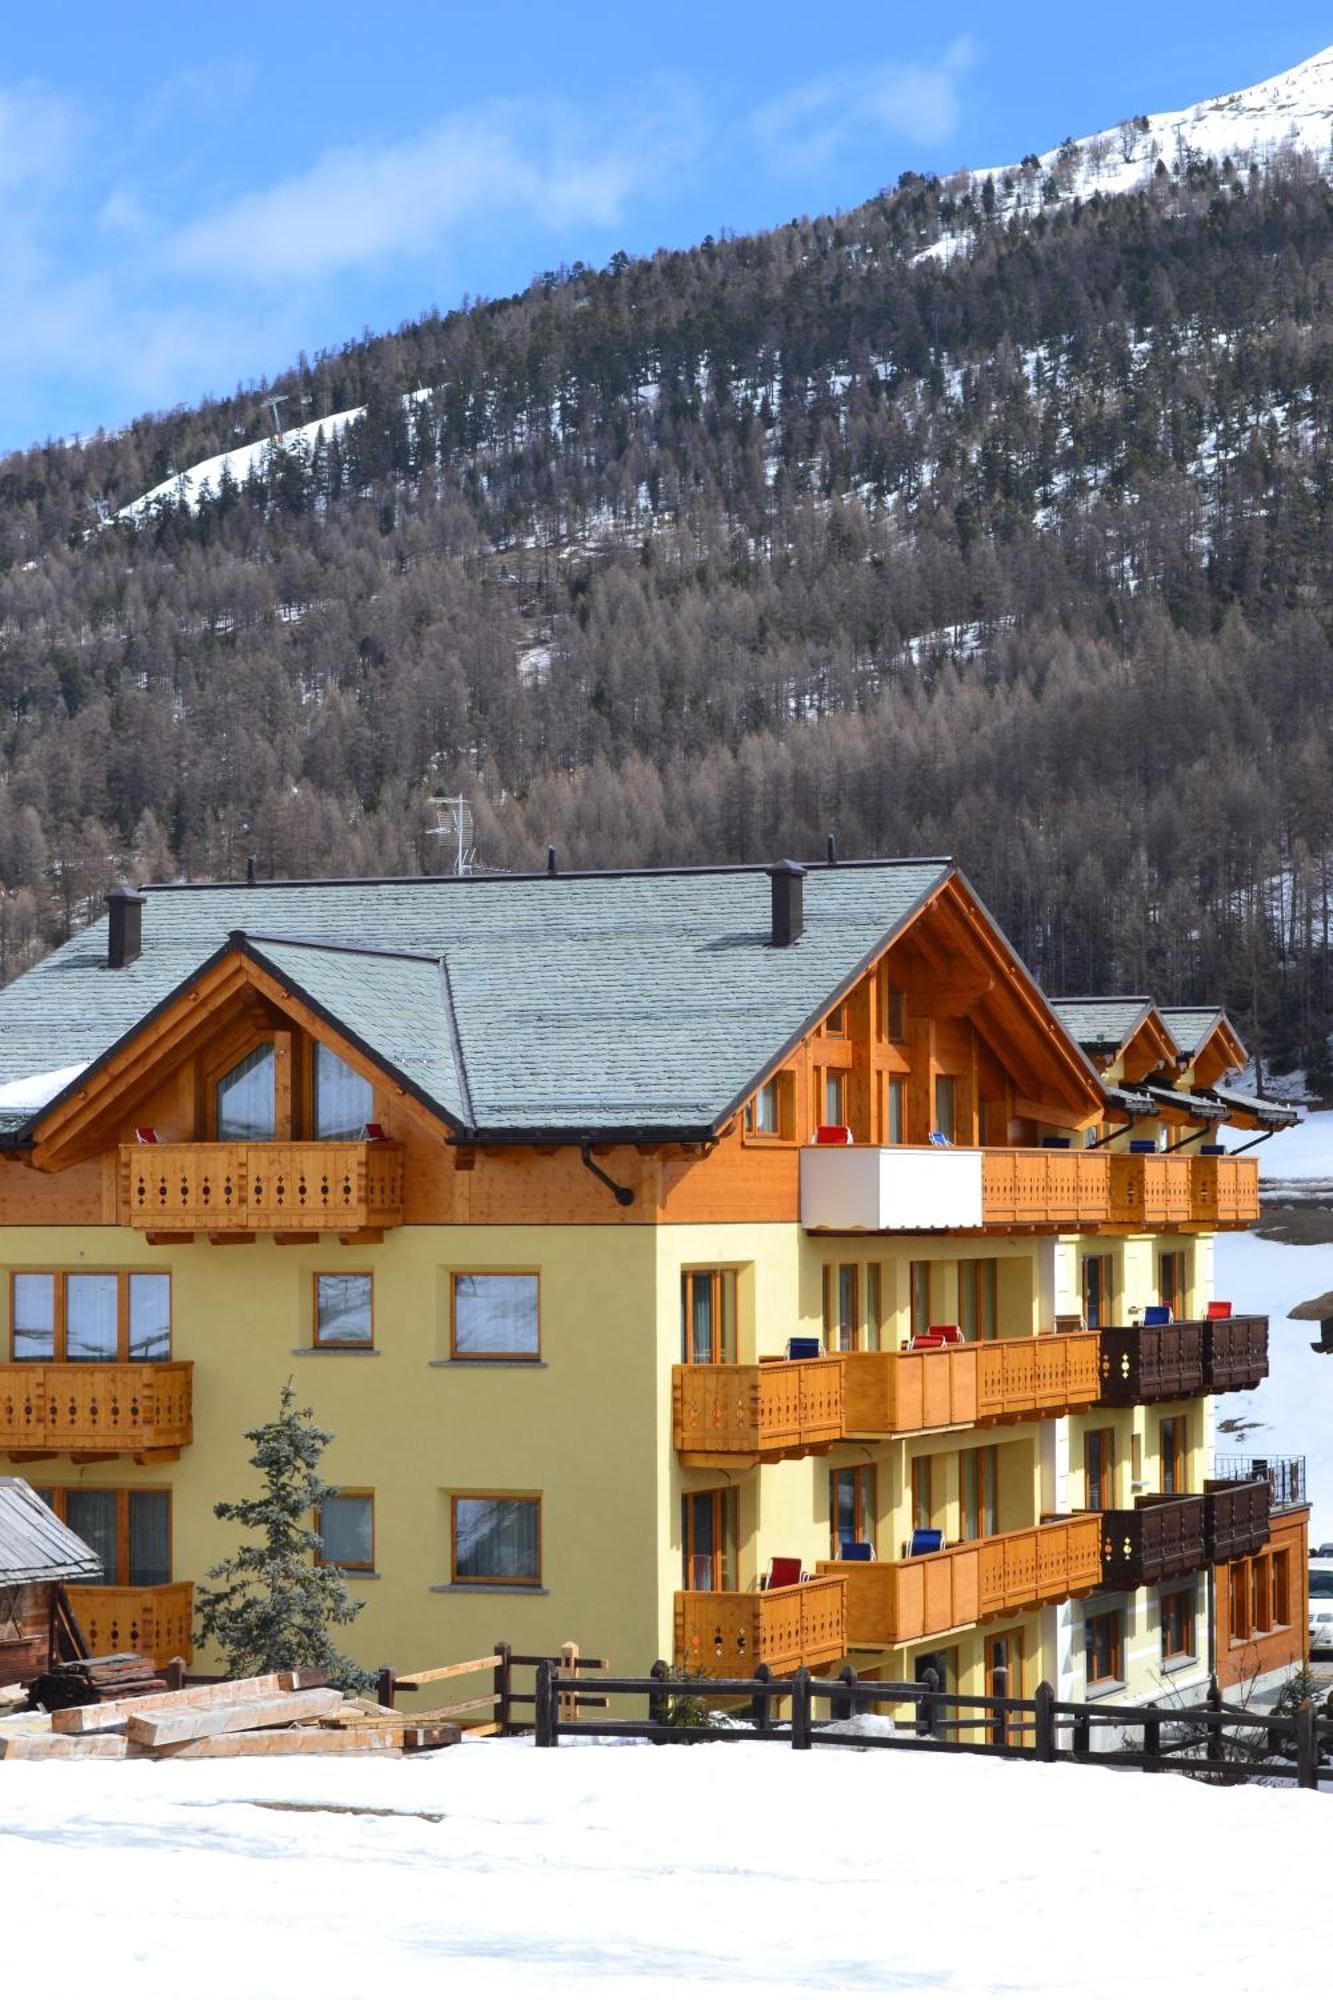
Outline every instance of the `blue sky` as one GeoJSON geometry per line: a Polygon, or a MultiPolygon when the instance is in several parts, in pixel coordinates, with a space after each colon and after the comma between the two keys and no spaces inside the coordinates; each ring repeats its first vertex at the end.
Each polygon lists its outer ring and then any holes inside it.
{"type": "Polygon", "coordinates": [[[59,10],[11,9],[0,71],[0,449],[100,426],[255,379],[313,351],[478,294],[502,295],[562,261],[603,262],[618,247],[637,252],[855,204],[902,172],[1003,163],[1142,111],[1174,108],[1289,68],[1333,39],[1327,6],[1160,0],[952,7],[680,0],[660,9],[568,0],[562,5],[343,0],[228,0],[224,6],[69,0],[59,10]]]}

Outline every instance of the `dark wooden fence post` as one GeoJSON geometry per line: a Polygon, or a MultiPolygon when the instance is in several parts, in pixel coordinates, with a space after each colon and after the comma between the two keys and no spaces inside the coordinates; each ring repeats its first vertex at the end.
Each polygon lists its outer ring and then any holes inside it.
{"type": "Polygon", "coordinates": [[[494,1671],[494,1689],[495,1701],[493,1716],[497,1735],[509,1736],[512,1726],[512,1679],[511,1648],[508,1642],[500,1641],[495,1643],[494,1650],[498,1663],[494,1671]]]}
{"type": "Polygon", "coordinates": [[[916,1732],[918,1736],[927,1737],[936,1735],[938,1718],[936,1698],[940,1689],[940,1676],[938,1670],[927,1666],[920,1675],[920,1683],[927,1692],[918,1699],[916,1713],[916,1732]]]}
{"type": "Polygon", "coordinates": [[[811,1711],[810,1670],[801,1665],[792,1677],[791,1712],[791,1732],[792,1748],[807,1751],[811,1746],[811,1711]]]}
{"type": "Polygon", "coordinates": [[[661,1685],[649,1695],[648,1708],[648,1719],[651,1724],[664,1727],[669,1720],[669,1704],[665,1686],[670,1671],[667,1662],[658,1658],[650,1669],[650,1678],[661,1685]]]}
{"type": "Polygon", "coordinates": [[[992,1671],[995,1701],[992,1741],[998,1747],[1007,1748],[1009,1738],[1007,1709],[1004,1705],[1007,1700],[1008,1670],[1002,1665],[997,1665],[992,1671]]]}
{"type": "Polygon", "coordinates": [[[853,1667],[848,1663],[839,1670],[837,1679],[847,1691],[831,1698],[830,1709],[830,1719],[836,1722],[849,1722],[858,1711],[858,1706],[855,1691],[858,1678],[853,1667]]]}
{"type": "Polygon", "coordinates": [[[1046,1762],[1055,1761],[1057,1754],[1055,1719],[1055,1691],[1048,1682],[1043,1680],[1035,1691],[1034,1741],[1037,1760],[1046,1762]]]}
{"type": "Polygon", "coordinates": [[[537,1747],[558,1747],[558,1724],[556,1686],[558,1669],[554,1660],[541,1660],[535,1670],[535,1739],[537,1747]]]}
{"type": "Polygon", "coordinates": [[[759,1732],[766,1733],[771,1730],[773,1717],[773,1697],[766,1691],[766,1687],[772,1678],[772,1670],[765,1662],[761,1662],[755,1667],[754,1674],[755,1681],[765,1684],[765,1691],[756,1693],[753,1699],[753,1710],[755,1725],[759,1732]]]}
{"type": "Polygon", "coordinates": [[[176,1655],[168,1662],[163,1674],[168,1690],[178,1692],[184,1687],[185,1673],[185,1662],[182,1656],[176,1655]]]}
{"type": "Polygon", "coordinates": [[[387,1665],[380,1668],[377,1680],[377,1701],[382,1707],[391,1708],[395,1707],[395,1676],[393,1668],[387,1665]]]}
{"type": "Polygon", "coordinates": [[[1318,1773],[1319,1751],[1317,1721],[1314,1705],[1308,1700],[1301,1704],[1296,1715],[1297,1784],[1300,1789],[1318,1790],[1318,1773]]]}
{"type": "Polygon", "coordinates": [[[1154,1765],[1160,1761],[1161,1743],[1161,1723],[1155,1715],[1146,1719],[1143,1725],[1143,1747],[1145,1766],[1154,1765]]]}
{"type": "Polygon", "coordinates": [[[1085,1761],[1091,1756],[1091,1721],[1085,1708],[1080,1708],[1075,1716],[1072,1734],[1072,1753],[1075,1761],[1085,1761]]]}

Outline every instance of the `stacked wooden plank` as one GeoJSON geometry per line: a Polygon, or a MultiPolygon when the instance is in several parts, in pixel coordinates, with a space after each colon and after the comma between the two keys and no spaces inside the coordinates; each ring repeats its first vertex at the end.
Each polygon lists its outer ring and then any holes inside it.
{"type": "Polygon", "coordinates": [[[133,1696],[146,1696],[167,1690],[168,1682],[159,1676],[152,1660],[137,1653],[120,1653],[96,1658],[76,1660],[53,1666],[31,1683],[31,1700],[46,1710],[65,1710],[133,1696]]]}
{"type": "Polygon", "coordinates": [[[461,1740],[458,1725],[405,1715],[321,1684],[318,1674],[287,1672],[169,1690],[133,1691],[60,1708],[47,1717],[48,1729],[28,1728],[0,1735],[0,1756],[24,1758],[203,1758],[254,1755],[401,1755],[406,1751],[445,1747],[461,1740]]]}

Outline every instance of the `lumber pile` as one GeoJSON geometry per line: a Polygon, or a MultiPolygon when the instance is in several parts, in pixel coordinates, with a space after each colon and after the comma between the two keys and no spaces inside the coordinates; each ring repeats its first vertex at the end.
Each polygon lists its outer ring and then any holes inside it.
{"type": "Polygon", "coordinates": [[[320,1675],[296,1670],[168,1690],[162,1685],[112,1694],[110,1677],[97,1687],[93,1699],[58,1707],[50,1715],[23,1721],[46,1726],[0,1733],[0,1756],[7,1758],[196,1758],[287,1755],[361,1755],[400,1756],[406,1752],[446,1747],[460,1741],[462,1731],[456,1724],[406,1715],[322,1684],[320,1675]]]}
{"type": "Polygon", "coordinates": [[[65,1662],[36,1677],[30,1688],[31,1701],[47,1711],[65,1710],[128,1697],[142,1697],[166,1690],[168,1683],[160,1677],[152,1660],[133,1652],[65,1662]]]}

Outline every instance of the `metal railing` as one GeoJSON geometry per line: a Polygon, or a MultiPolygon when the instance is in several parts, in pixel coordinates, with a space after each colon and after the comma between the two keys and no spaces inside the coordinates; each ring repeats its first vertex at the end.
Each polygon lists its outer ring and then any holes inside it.
{"type": "Polygon", "coordinates": [[[1309,1500],[1305,1456],[1274,1457],[1233,1454],[1215,1454],[1215,1476],[1220,1479],[1245,1481],[1266,1478],[1269,1484],[1272,1512],[1306,1506],[1309,1500]]]}

